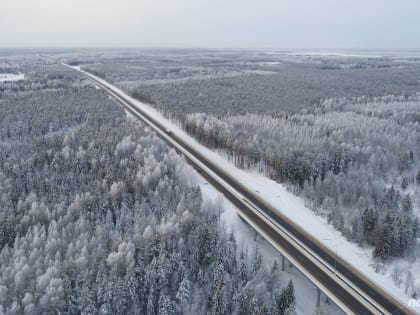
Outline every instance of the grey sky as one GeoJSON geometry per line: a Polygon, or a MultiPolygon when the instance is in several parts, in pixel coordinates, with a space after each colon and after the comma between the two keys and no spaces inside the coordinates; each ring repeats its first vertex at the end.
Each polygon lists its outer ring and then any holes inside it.
{"type": "Polygon", "coordinates": [[[351,48],[420,49],[420,0],[209,0],[1,0],[0,9],[0,47],[31,46],[68,46],[109,47],[113,46],[136,47],[213,47],[240,48],[244,47],[297,48],[351,48]]]}

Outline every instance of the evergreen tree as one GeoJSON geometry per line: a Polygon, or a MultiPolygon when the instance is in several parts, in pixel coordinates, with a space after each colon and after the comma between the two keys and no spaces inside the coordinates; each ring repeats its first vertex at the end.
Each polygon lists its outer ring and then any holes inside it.
{"type": "Polygon", "coordinates": [[[403,212],[407,214],[411,214],[411,213],[413,209],[413,205],[412,200],[409,194],[408,194],[403,198],[402,203],[402,208],[403,212]]]}

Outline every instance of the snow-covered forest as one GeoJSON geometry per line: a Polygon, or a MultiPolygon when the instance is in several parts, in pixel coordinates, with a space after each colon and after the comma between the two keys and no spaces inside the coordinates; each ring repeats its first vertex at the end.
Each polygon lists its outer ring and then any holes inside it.
{"type": "Polygon", "coordinates": [[[0,314],[279,314],[294,313],[294,284],[280,282],[278,264],[267,269],[258,250],[250,256],[246,247],[239,246],[232,235],[227,232],[220,221],[220,205],[203,203],[200,188],[194,183],[192,170],[183,159],[140,123],[129,118],[119,106],[85,79],[70,70],[39,57],[16,58],[14,66],[25,75],[25,80],[0,83],[0,314]]]}
{"type": "Polygon", "coordinates": [[[130,93],[137,98],[152,104],[166,115],[180,120],[186,114],[203,112],[218,115],[238,115],[248,113],[277,115],[299,111],[305,109],[322,100],[331,98],[394,95],[412,95],[419,91],[420,58],[407,59],[386,57],[374,58],[323,56],[300,56],[268,51],[182,51],[159,50],[155,51],[94,52],[81,54],[79,58],[69,54],[65,59],[70,63],[79,65],[130,93]]]}
{"type": "Polygon", "coordinates": [[[200,62],[194,54],[183,59],[184,55],[165,58],[166,68],[158,58],[152,64],[149,56],[134,58],[110,59],[121,63],[124,59],[126,75],[108,60],[100,59],[103,64],[88,65],[84,67],[130,91],[134,97],[152,104],[178,123],[188,132],[209,147],[226,151],[238,166],[249,168],[257,167],[271,177],[288,185],[294,192],[303,196],[315,211],[327,216],[329,221],[348,238],[356,242],[375,246],[374,255],[384,260],[390,257],[415,257],[419,225],[413,210],[419,201],[417,185],[420,181],[420,98],[416,92],[420,81],[415,72],[418,67],[416,63],[410,66],[410,60],[386,58],[307,58],[291,63],[283,58],[276,63],[274,56],[250,53],[242,55],[217,54],[201,62],[203,71],[202,77],[197,69],[200,62]],[[140,70],[131,65],[137,63],[145,68],[140,70]],[[151,77],[151,69],[160,69],[151,77]]]}
{"type": "Polygon", "coordinates": [[[292,190],[306,198],[313,209],[327,216],[329,221],[349,239],[361,243],[375,246],[374,255],[383,259],[398,256],[412,257],[417,255],[417,241],[420,231],[418,219],[413,212],[414,202],[419,201],[420,169],[420,115],[420,97],[402,98],[389,96],[381,98],[331,99],[302,113],[275,117],[252,114],[219,118],[205,114],[189,114],[184,123],[185,129],[210,147],[227,150],[232,156],[236,164],[246,168],[257,167],[273,178],[290,186],[292,190]]]}
{"type": "MultiPolygon", "coordinates": [[[[207,146],[221,151],[240,167],[257,169],[274,179],[288,186],[290,190],[304,198],[313,211],[324,217],[348,239],[364,247],[372,248],[372,254],[377,260],[377,270],[395,260],[413,263],[419,258],[420,160],[420,97],[419,58],[306,56],[274,55],[259,53],[230,54],[214,53],[213,57],[181,54],[169,53],[164,60],[163,56],[153,59],[148,55],[137,57],[106,57],[84,67],[121,87],[140,100],[150,103],[207,146]]],[[[402,263],[395,267],[393,278],[399,287],[403,281],[407,294],[414,296],[420,294],[420,284],[414,282],[411,270],[402,263]]],[[[84,57],[85,62],[90,63],[89,58],[84,57]]]]}

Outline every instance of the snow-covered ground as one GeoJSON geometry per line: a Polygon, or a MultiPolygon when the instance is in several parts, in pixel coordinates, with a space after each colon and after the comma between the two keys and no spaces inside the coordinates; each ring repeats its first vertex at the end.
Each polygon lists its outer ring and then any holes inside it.
{"type": "Polygon", "coordinates": [[[5,82],[16,81],[23,80],[24,78],[24,74],[20,73],[19,74],[5,73],[0,73],[0,82],[5,82]]]}
{"type": "MultiPolygon", "coordinates": [[[[258,192],[265,200],[269,202],[282,213],[286,215],[292,220],[345,260],[352,265],[367,277],[408,306],[410,298],[405,294],[403,286],[399,289],[391,278],[391,270],[384,273],[377,273],[374,269],[374,262],[372,258],[372,248],[361,248],[356,244],[348,241],[337,231],[332,226],[327,223],[325,218],[318,216],[305,206],[304,200],[288,191],[285,186],[274,181],[255,171],[248,171],[239,169],[221,155],[200,144],[178,126],[162,116],[159,112],[150,106],[139,101],[127,95],[119,89],[105,81],[98,78],[102,83],[107,85],[111,89],[118,93],[123,94],[137,106],[143,110],[147,111],[149,115],[158,120],[183,139],[210,159],[217,163],[232,175],[253,190],[258,192]]],[[[420,307],[414,307],[412,311],[420,314],[420,307]]],[[[80,67],[72,67],[78,70],[84,72],[80,67]]]]}

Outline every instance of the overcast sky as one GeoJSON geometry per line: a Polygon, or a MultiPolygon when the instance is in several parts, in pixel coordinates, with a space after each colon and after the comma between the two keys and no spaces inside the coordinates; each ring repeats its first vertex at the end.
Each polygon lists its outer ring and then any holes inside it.
{"type": "Polygon", "coordinates": [[[58,47],[68,46],[99,47],[180,47],[251,48],[343,48],[366,49],[382,48],[389,49],[420,49],[420,0],[209,0],[0,0],[0,46],[5,47],[51,46],[58,47]]]}

